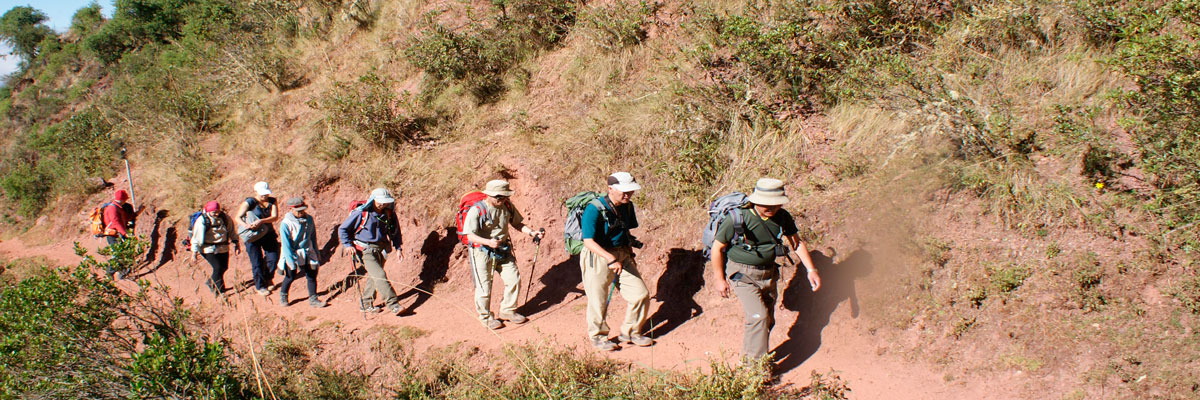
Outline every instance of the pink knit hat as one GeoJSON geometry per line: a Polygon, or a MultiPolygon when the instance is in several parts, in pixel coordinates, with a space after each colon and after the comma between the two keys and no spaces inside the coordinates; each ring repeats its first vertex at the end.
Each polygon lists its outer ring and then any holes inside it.
{"type": "Polygon", "coordinates": [[[220,206],[218,202],[216,201],[210,201],[205,204],[203,208],[205,212],[214,212],[220,210],[220,206]]]}
{"type": "Polygon", "coordinates": [[[119,189],[114,192],[113,197],[114,200],[121,201],[128,200],[129,196],[127,192],[123,189],[119,189]]]}

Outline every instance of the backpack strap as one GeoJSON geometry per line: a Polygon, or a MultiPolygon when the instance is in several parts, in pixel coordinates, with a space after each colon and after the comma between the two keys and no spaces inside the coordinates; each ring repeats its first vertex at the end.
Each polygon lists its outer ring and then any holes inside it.
{"type": "Polygon", "coordinates": [[[603,200],[603,197],[597,197],[590,202],[597,210],[604,220],[607,227],[613,227],[609,216],[609,213],[615,213],[612,208],[608,207],[603,200]]]}

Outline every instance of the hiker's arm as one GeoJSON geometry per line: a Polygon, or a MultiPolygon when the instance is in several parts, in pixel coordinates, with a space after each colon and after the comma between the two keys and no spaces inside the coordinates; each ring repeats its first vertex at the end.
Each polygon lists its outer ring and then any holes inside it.
{"type": "MultiPolygon", "coordinates": [[[[280,249],[280,262],[287,265],[295,265],[296,263],[292,240],[293,235],[290,231],[291,229],[290,225],[285,223],[280,225],[279,229],[280,249]]],[[[278,267],[272,266],[272,270],[278,267]]]]}
{"type": "Polygon", "coordinates": [[[346,249],[354,247],[353,240],[351,236],[351,231],[357,223],[361,213],[355,212],[351,212],[337,229],[338,237],[343,249],[342,252],[343,257],[347,251],[346,249]]]}
{"type": "Polygon", "coordinates": [[[604,258],[607,262],[607,267],[614,272],[620,271],[621,265],[616,262],[616,256],[607,251],[592,238],[584,238],[583,243],[584,247],[590,251],[604,258]]]}
{"type": "Polygon", "coordinates": [[[270,215],[266,218],[261,219],[256,222],[260,225],[265,224],[272,224],[280,219],[279,214],[279,208],[277,204],[272,203],[270,206],[270,215]]]}
{"type": "Polygon", "coordinates": [[[726,298],[729,296],[729,286],[724,274],[725,256],[725,251],[728,245],[718,240],[714,240],[710,252],[711,256],[711,260],[710,264],[714,274],[714,288],[721,297],[726,298]]]}
{"type": "Polygon", "coordinates": [[[234,215],[233,219],[236,225],[241,229],[251,229],[251,227],[243,221],[244,216],[248,211],[249,206],[246,201],[241,202],[237,211],[234,215]]]}
{"type": "Polygon", "coordinates": [[[819,274],[812,260],[807,247],[803,241],[801,241],[798,235],[793,234],[785,237],[789,243],[789,247],[794,255],[795,254],[803,264],[806,270],[808,279],[813,291],[819,290],[821,282],[819,274]]]}
{"type": "Polygon", "coordinates": [[[478,223],[480,211],[479,207],[472,207],[464,217],[463,224],[463,230],[466,235],[469,242],[491,248],[496,248],[499,244],[498,240],[486,238],[480,235],[482,226],[478,223]]]}

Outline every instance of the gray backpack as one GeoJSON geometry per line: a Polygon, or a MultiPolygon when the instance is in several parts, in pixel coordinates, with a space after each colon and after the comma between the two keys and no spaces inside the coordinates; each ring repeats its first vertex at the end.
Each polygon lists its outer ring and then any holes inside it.
{"type": "Polygon", "coordinates": [[[731,220],[734,224],[734,240],[735,242],[744,235],[744,222],[740,213],[736,210],[747,203],[747,195],[740,192],[734,192],[715,199],[708,208],[709,219],[702,233],[702,242],[704,246],[703,254],[706,259],[710,258],[710,254],[713,243],[715,239],[715,235],[721,221],[726,215],[730,216],[731,220]]]}

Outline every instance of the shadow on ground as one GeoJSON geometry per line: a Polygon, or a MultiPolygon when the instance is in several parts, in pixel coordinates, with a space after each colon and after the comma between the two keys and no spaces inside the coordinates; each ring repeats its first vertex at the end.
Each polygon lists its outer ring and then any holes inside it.
{"type": "Polygon", "coordinates": [[[858,317],[859,307],[855,287],[855,280],[870,274],[873,268],[871,255],[867,250],[859,249],[850,254],[844,261],[836,264],[832,263],[832,255],[828,256],[820,252],[812,251],[810,255],[816,267],[820,272],[822,288],[814,293],[804,273],[793,274],[784,292],[781,304],[784,308],[796,312],[797,316],[787,333],[787,339],[774,348],[777,374],[783,374],[799,366],[819,349],[821,342],[821,334],[824,327],[828,325],[831,315],[842,301],[849,299],[852,317],[858,317]]]}
{"type": "Polygon", "coordinates": [[[678,248],[669,250],[666,268],[663,274],[658,280],[654,298],[661,303],[650,319],[650,324],[645,334],[655,338],[662,337],[703,312],[702,307],[693,299],[704,286],[705,259],[700,251],[678,248]]]}

